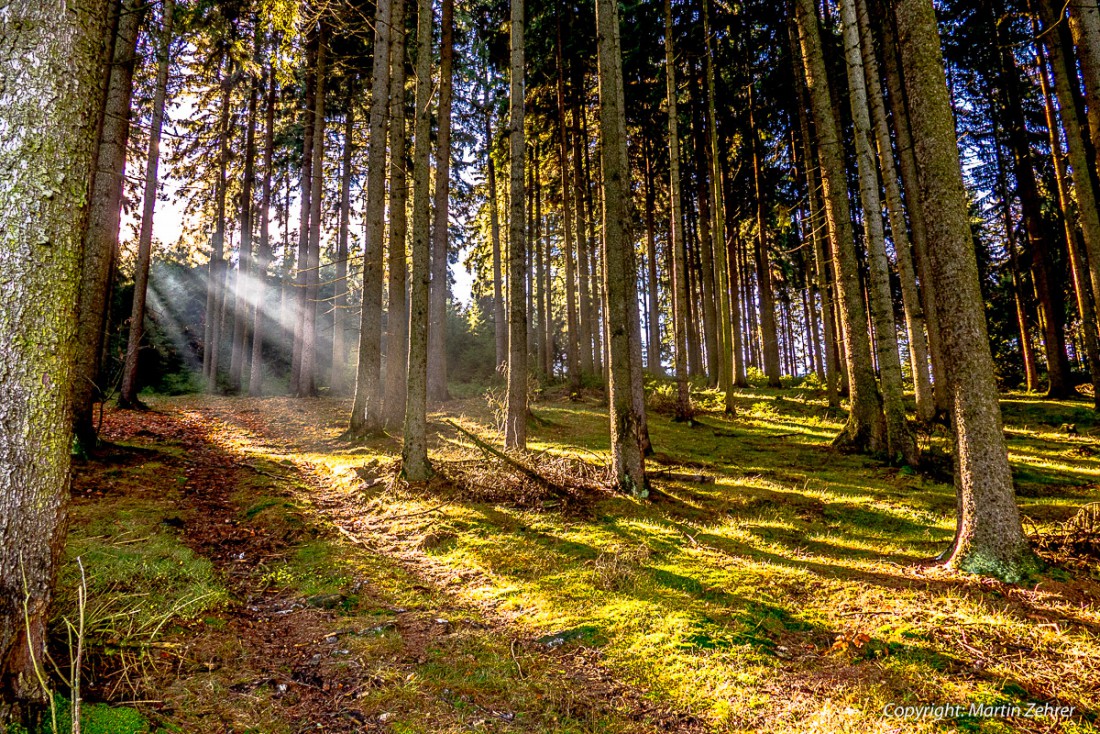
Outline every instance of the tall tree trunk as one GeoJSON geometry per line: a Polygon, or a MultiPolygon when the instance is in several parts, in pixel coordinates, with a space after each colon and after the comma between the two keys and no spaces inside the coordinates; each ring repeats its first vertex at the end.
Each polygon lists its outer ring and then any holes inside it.
{"type": "Polygon", "coordinates": [[[669,134],[670,176],[669,198],[670,202],[670,247],[672,254],[674,372],[677,385],[677,397],[675,407],[676,419],[682,421],[690,419],[692,411],[688,381],[688,309],[689,295],[683,226],[680,168],[680,150],[675,51],[673,21],[671,0],[664,0],[666,90],[669,134]]]}
{"type": "Polygon", "coordinates": [[[958,529],[949,562],[963,571],[994,575],[1009,581],[1019,580],[1032,568],[1032,556],[1020,522],[1002,428],[993,360],[990,352],[968,210],[934,10],[929,0],[897,0],[894,4],[901,55],[909,101],[910,121],[919,169],[920,194],[926,204],[935,201],[937,216],[927,218],[928,246],[936,292],[953,295],[951,299],[938,301],[944,359],[950,391],[956,447],[956,486],[961,496],[958,529]]]}
{"type": "MultiPolygon", "coordinates": [[[[1066,353],[1062,293],[1053,276],[1054,262],[1050,238],[1043,219],[1042,202],[1034,170],[1034,160],[1022,105],[1020,73],[1007,37],[1002,32],[1002,26],[994,12],[990,20],[997,32],[1000,61],[999,75],[1001,96],[1010,146],[1013,152],[1014,172],[1027,237],[1031,272],[1037,298],[1037,303],[1042,315],[1043,344],[1048,368],[1048,396],[1056,398],[1066,396],[1071,389],[1066,353]]],[[[1078,124],[1074,115],[1073,125],[1078,124]]]]}
{"type": "Polygon", "coordinates": [[[492,253],[493,281],[493,299],[496,357],[495,367],[499,371],[507,360],[507,328],[504,299],[502,288],[502,265],[500,236],[499,209],[495,164],[492,155],[492,112],[490,104],[490,87],[487,79],[485,91],[485,125],[487,182],[490,216],[490,230],[492,253]]]}
{"type": "MultiPolygon", "coordinates": [[[[1081,75],[1083,79],[1089,132],[1094,148],[1093,152],[1096,157],[1097,170],[1100,170],[1100,8],[1091,0],[1069,0],[1069,26],[1080,63],[1081,75]]],[[[1100,292],[1095,292],[1092,296],[1100,302],[1100,292]]],[[[1100,265],[1093,266],[1100,272],[1100,265]]]]}
{"type": "MultiPolygon", "coordinates": [[[[587,317],[582,313],[578,318],[578,302],[576,286],[576,251],[575,247],[571,190],[569,180],[568,132],[566,125],[565,78],[566,72],[563,59],[561,14],[563,10],[560,5],[555,13],[555,56],[557,69],[556,84],[556,96],[559,168],[562,194],[562,203],[560,220],[563,234],[563,256],[565,264],[567,341],[567,375],[572,388],[580,387],[581,372],[591,372],[592,360],[590,336],[586,347],[579,322],[587,317]]],[[[578,223],[576,233],[578,241],[582,238],[582,230],[578,223]]],[[[582,262],[581,271],[585,268],[582,262]]]]}
{"type": "Polygon", "coordinates": [[[406,0],[394,0],[392,8],[392,32],[390,56],[391,74],[390,86],[389,133],[390,154],[389,163],[389,232],[387,256],[387,301],[384,419],[386,428],[401,426],[406,416],[409,344],[409,309],[406,290],[408,264],[407,239],[407,167],[406,100],[406,0]]]}
{"type": "Polygon", "coordinates": [[[223,91],[220,107],[218,135],[219,143],[218,171],[215,194],[215,230],[212,237],[211,256],[208,271],[206,316],[204,348],[204,372],[207,392],[212,393],[218,391],[218,373],[220,357],[220,344],[222,337],[222,312],[225,297],[227,264],[224,258],[225,248],[227,171],[229,159],[229,124],[232,84],[232,62],[226,57],[226,73],[221,80],[223,91]]]}
{"type": "Polygon", "coordinates": [[[740,361],[741,324],[737,309],[731,305],[730,268],[727,256],[727,237],[725,225],[725,191],[721,151],[717,126],[716,103],[716,88],[711,37],[710,13],[708,0],[702,0],[705,48],[704,58],[707,90],[707,124],[710,146],[712,208],[714,219],[713,233],[715,241],[714,260],[718,292],[719,342],[721,346],[719,384],[724,392],[724,408],[727,413],[734,413],[733,391],[744,371],[743,365],[736,364],[740,361]]]}
{"type": "Polygon", "coordinates": [[[299,234],[294,285],[294,329],[289,390],[292,395],[300,394],[302,355],[306,314],[306,294],[309,247],[311,207],[314,130],[313,114],[316,104],[316,69],[318,49],[318,40],[315,33],[309,32],[306,39],[304,80],[305,92],[305,105],[302,111],[303,143],[301,162],[299,194],[300,201],[299,220],[299,234]]]}
{"type": "Polygon", "coordinates": [[[434,214],[435,218],[432,234],[432,256],[431,315],[429,331],[429,360],[428,387],[429,401],[438,402],[448,401],[446,337],[448,280],[450,166],[451,150],[450,138],[453,79],[453,50],[454,0],[442,0],[439,95],[434,214]]]}
{"type": "Polygon", "coordinates": [[[759,134],[754,120],[755,97],[751,83],[749,89],[749,131],[752,156],[756,210],[757,237],[755,243],[755,261],[759,301],[761,342],[765,374],[770,387],[781,388],[778,336],[775,319],[775,299],[771,273],[763,182],[763,170],[759,148],[759,134]]]}
{"type": "Polygon", "coordinates": [[[315,396],[317,392],[317,324],[320,296],[320,242],[322,222],[322,201],[324,194],[324,167],[327,66],[327,37],[325,25],[321,23],[318,28],[315,105],[312,123],[314,127],[312,154],[308,253],[305,276],[304,309],[304,321],[298,396],[315,396]]]}
{"type": "Polygon", "coordinates": [[[139,0],[124,0],[113,21],[117,26],[110,52],[105,98],[101,88],[95,96],[103,102],[92,187],[89,198],[91,206],[88,225],[84,233],[82,282],[78,295],[78,328],[73,401],[74,425],[78,444],[86,450],[95,446],[94,404],[103,398],[108,389],[101,379],[101,359],[107,325],[111,277],[117,250],[127,147],[129,136],[134,71],[137,59],[136,45],[146,6],[139,0]]]}
{"type": "Polygon", "coordinates": [[[910,233],[927,333],[933,383],[933,395],[937,414],[946,415],[949,409],[946,376],[940,344],[940,329],[935,305],[937,297],[931,274],[930,258],[927,250],[925,216],[918,189],[917,168],[908,121],[908,106],[899,61],[892,18],[887,17],[880,4],[875,7],[882,30],[883,65],[896,141],[899,167],[906,208],[909,215],[910,233]]]}
{"type": "MultiPolygon", "coordinates": [[[[374,51],[369,126],[363,280],[360,333],[355,391],[348,433],[349,437],[362,437],[383,429],[381,362],[383,251],[385,217],[386,145],[387,120],[390,102],[390,57],[391,21],[393,5],[392,0],[378,0],[376,6],[374,51]]],[[[419,24],[426,24],[429,37],[426,54],[430,54],[431,9],[429,4],[428,18],[418,20],[418,53],[422,50],[420,34],[425,31],[419,24]]],[[[427,105],[419,90],[420,86],[431,82],[418,79],[417,102],[427,105]]],[[[417,70],[424,63],[426,73],[430,72],[430,59],[417,59],[417,70]]],[[[409,390],[413,389],[414,376],[410,368],[409,390]]],[[[416,146],[424,146],[423,138],[417,138],[416,146]]],[[[417,108],[417,115],[430,114],[417,108]]],[[[422,468],[427,466],[425,449],[422,468]]],[[[427,321],[416,323],[426,329],[427,321]]],[[[426,199],[418,203],[427,208],[426,199]]],[[[425,247],[428,233],[424,231],[425,247]]]]}
{"type": "Polygon", "coordinates": [[[332,394],[343,395],[348,391],[347,379],[348,375],[345,316],[347,305],[347,277],[348,239],[351,211],[351,173],[354,144],[354,80],[350,79],[346,83],[344,132],[341,168],[339,217],[335,263],[332,340],[332,353],[329,384],[332,394]]]}
{"type": "MultiPolygon", "coordinates": [[[[247,111],[248,119],[245,140],[245,156],[240,199],[240,226],[241,236],[238,258],[238,271],[234,300],[232,346],[230,362],[229,389],[231,393],[241,392],[242,377],[247,371],[247,361],[250,355],[249,332],[253,294],[253,195],[255,179],[256,132],[259,90],[259,79],[253,78],[250,84],[247,111]]],[[[259,27],[255,31],[255,58],[258,67],[261,50],[259,27]]]]}
{"type": "MultiPolygon", "coordinates": [[[[256,277],[255,288],[256,307],[254,314],[251,366],[248,392],[249,396],[256,397],[263,395],[264,366],[263,357],[264,336],[267,319],[265,311],[268,297],[269,270],[273,250],[270,238],[270,211],[272,200],[275,114],[278,96],[278,85],[272,61],[267,68],[263,165],[263,174],[261,186],[260,226],[255,268],[256,277]]],[[[278,42],[274,35],[271,40],[273,54],[278,42]]]]}
{"type": "Polygon", "coordinates": [[[42,705],[36,669],[46,668],[44,647],[54,579],[62,555],[71,458],[73,384],[78,330],[76,306],[81,288],[83,237],[89,222],[88,196],[92,192],[103,87],[101,75],[108,3],[103,0],[71,0],[64,4],[13,0],[0,12],[0,62],[5,82],[0,91],[0,124],[4,137],[0,149],[0,168],[5,178],[0,190],[0,351],[0,531],[0,729],[6,729],[42,705]]]}
{"type": "Polygon", "coordinates": [[[840,305],[839,311],[844,338],[850,401],[848,421],[834,442],[838,446],[879,454],[887,449],[885,420],[874,372],[865,310],[859,281],[858,262],[853,239],[842,144],[838,133],[832,92],[828,84],[814,0],[795,0],[795,11],[805,75],[811,103],[811,114],[815,125],[826,216],[836,271],[835,281],[840,305]]]}
{"type": "Polygon", "coordinates": [[[931,378],[924,312],[920,299],[908,230],[891,140],[877,59],[875,52],[866,0],[856,0],[858,15],[859,37],[866,81],[867,96],[877,144],[878,158],[882,174],[899,279],[901,286],[914,388],[917,418],[924,422],[932,421],[936,412],[931,378]]]}
{"type": "MultiPolygon", "coordinates": [[[[1056,16],[1053,4],[1048,0],[1038,0],[1039,16],[1045,30],[1040,34],[1046,44],[1053,85],[1066,138],[1069,166],[1072,174],[1071,178],[1078,204],[1079,222],[1084,240],[1095,303],[1100,303],[1100,214],[1097,210],[1097,199],[1090,172],[1084,137],[1076,113],[1076,106],[1070,81],[1069,62],[1064,56],[1057,26],[1051,28],[1060,18],[1056,16]]],[[[1100,148],[1100,140],[1093,141],[1100,148]]]]}
{"type": "Polygon", "coordinates": [[[504,445],[506,449],[526,450],[527,384],[527,327],[525,269],[527,244],[525,234],[525,198],[524,185],[525,149],[524,124],[525,88],[524,0],[510,0],[511,23],[510,30],[510,81],[509,102],[510,192],[508,294],[509,349],[504,445]]]}
{"type": "Polygon", "coordinates": [[[707,158],[707,133],[704,126],[702,93],[697,75],[692,67],[691,98],[692,147],[696,161],[696,200],[697,204],[700,265],[699,278],[702,288],[703,334],[706,351],[707,386],[718,387],[721,374],[721,342],[719,334],[716,279],[715,274],[715,245],[712,237],[711,196],[711,187],[708,175],[707,158]]]}
{"type": "Polygon", "coordinates": [[[139,232],[138,259],[135,269],[133,299],[121,390],[119,398],[120,407],[130,407],[137,404],[137,376],[140,350],[144,332],[145,307],[151,258],[152,234],[159,175],[160,143],[162,135],[165,102],[170,63],[170,52],[173,30],[173,0],[164,0],[157,72],[147,154],[142,218],[139,232]]]}
{"type": "Polygon", "coordinates": [[[600,323],[597,315],[600,298],[594,294],[598,289],[599,276],[597,271],[593,250],[594,245],[593,226],[594,217],[591,207],[591,197],[585,193],[588,183],[582,172],[582,157],[587,157],[587,137],[583,132],[584,113],[581,102],[583,95],[583,77],[574,73],[574,94],[572,109],[573,133],[572,137],[575,228],[580,279],[579,327],[580,335],[580,368],[582,372],[601,372],[600,345],[600,323]],[[586,235],[586,219],[589,224],[586,235]]]}
{"type": "Polygon", "coordinates": [[[891,461],[900,461],[912,466],[920,462],[914,435],[909,426],[904,403],[904,385],[898,346],[888,259],[886,250],[879,182],[867,95],[866,81],[855,0],[839,0],[849,84],[849,98],[852,110],[859,179],[860,198],[863,212],[864,236],[868,258],[870,299],[884,415],[886,423],[888,455],[891,461]]]}
{"type": "Polygon", "coordinates": [[[1084,344],[1093,391],[1094,408],[1100,411],[1100,348],[1097,331],[1098,324],[1096,311],[1089,284],[1086,260],[1077,239],[1079,215],[1069,188],[1068,175],[1058,132],[1055,104],[1047,75],[1048,71],[1045,56],[1040,45],[1039,50],[1038,67],[1045,105],[1044,106],[1054,166],[1058,196],[1064,219],[1067,247],[1070,257],[1070,265],[1081,324],[1080,331],[1084,344]]]}
{"type": "Polygon", "coordinates": [[[648,140],[643,143],[645,147],[645,186],[646,208],[644,215],[646,230],[646,256],[649,286],[647,293],[648,313],[647,369],[652,375],[661,376],[665,373],[661,361],[660,310],[655,224],[656,190],[652,161],[653,152],[648,140]]]}
{"type": "MultiPolygon", "coordinates": [[[[632,392],[635,370],[641,370],[631,349],[631,318],[637,319],[636,274],[633,245],[627,228],[630,217],[630,174],[628,160],[618,8],[616,0],[596,0],[596,11],[599,82],[600,130],[602,140],[604,269],[609,339],[610,382],[609,389],[612,465],[620,489],[635,496],[646,496],[648,492],[644,467],[643,420],[632,392]]],[[[666,0],[666,29],[671,26],[669,8],[666,0]]]]}
{"type": "MultiPolygon", "coordinates": [[[[432,0],[419,0],[418,7],[414,105],[413,174],[410,316],[407,393],[402,456],[402,474],[410,482],[426,481],[433,472],[427,453],[426,424],[428,365],[428,338],[431,265],[429,168],[430,156],[431,111],[430,106],[431,82],[432,0]]],[[[379,7],[388,4],[388,0],[380,0],[379,7]]]]}

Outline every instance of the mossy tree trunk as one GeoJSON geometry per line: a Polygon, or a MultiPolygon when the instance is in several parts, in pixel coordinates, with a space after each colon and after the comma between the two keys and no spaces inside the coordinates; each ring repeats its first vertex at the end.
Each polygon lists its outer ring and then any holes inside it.
{"type": "Polygon", "coordinates": [[[73,387],[82,256],[103,92],[102,69],[107,3],[103,0],[69,0],[65,3],[13,0],[0,12],[0,68],[4,69],[5,83],[0,89],[0,176],[0,337],[0,729],[26,716],[42,696],[34,668],[45,670],[44,645],[52,589],[64,541],[65,513],[70,481],[73,387]]]}

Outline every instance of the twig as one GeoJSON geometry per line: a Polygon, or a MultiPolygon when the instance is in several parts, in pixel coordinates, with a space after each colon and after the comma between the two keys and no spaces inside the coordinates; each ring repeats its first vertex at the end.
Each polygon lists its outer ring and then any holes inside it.
{"type": "Polygon", "coordinates": [[[517,668],[519,680],[525,680],[525,675],[523,671],[520,663],[515,653],[515,648],[517,640],[513,638],[511,645],[511,656],[517,668]]]}
{"type": "Polygon", "coordinates": [[[280,476],[262,469],[252,464],[246,463],[242,463],[241,466],[245,467],[259,474],[281,481],[285,481],[289,478],[286,476],[280,476]]]}

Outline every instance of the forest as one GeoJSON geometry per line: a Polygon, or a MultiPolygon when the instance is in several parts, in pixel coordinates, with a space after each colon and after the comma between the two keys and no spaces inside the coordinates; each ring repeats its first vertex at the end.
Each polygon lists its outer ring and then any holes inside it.
{"type": "Polygon", "coordinates": [[[1093,0],[392,0],[0,0],[0,734],[340,733],[941,732],[1100,733],[1100,9],[1093,0]]]}

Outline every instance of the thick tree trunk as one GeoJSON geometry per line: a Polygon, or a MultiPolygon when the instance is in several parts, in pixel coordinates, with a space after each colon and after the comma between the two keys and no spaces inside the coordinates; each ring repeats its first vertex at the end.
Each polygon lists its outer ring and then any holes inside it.
{"type": "Polygon", "coordinates": [[[103,0],[70,0],[66,3],[13,1],[0,14],[0,66],[4,71],[4,84],[0,89],[0,126],[4,136],[0,151],[0,281],[0,423],[0,599],[0,731],[28,716],[42,698],[35,670],[47,671],[44,646],[54,578],[62,554],[72,446],[72,405],[78,323],[76,307],[81,287],[83,238],[89,222],[88,201],[95,175],[96,137],[103,100],[102,67],[108,3],[103,0]]]}
{"type": "MultiPolygon", "coordinates": [[[[428,364],[428,338],[431,265],[429,168],[430,156],[431,111],[430,106],[431,82],[432,0],[419,0],[418,5],[414,108],[413,177],[410,320],[407,393],[402,456],[402,474],[410,482],[427,481],[433,472],[427,453],[426,423],[428,364]]],[[[380,0],[379,6],[388,5],[387,0],[380,0]]]]}
{"type": "Polygon", "coordinates": [[[920,194],[926,204],[935,202],[937,215],[926,220],[933,279],[937,292],[953,294],[951,299],[937,302],[956,442],[956,485],[960,494],[958,530],[949,563],[963,571],[994,575],[1013,582],[1022,578],[1032,567],[1032,556],[1021,526],[1003,434],[993,360],[991,356],[970,226],[968,209],[934,11],[930,0],[896,0],[894,5],[898,28],[898,38],[910,107],[910,121],[919,169],[920,194]]]}
{"type": "Polygon", "coordinates": [[[139,0],[125,0],[118,11],[117,26],[111,50],[105,99],[96,94],[104,102],[90,196],[91,210],[87,229],[84,234],[82,283],[78,296],[78,332],[76,342],[74,394],[74,426],[78,443],[86,450],[95,447],[94,403],[102,399],[109,389],[101,380],[101,361],[107,324],[109,295],[117,250],[127,147],[129,136],[134,71],[137,59],[136,45],[146,5],[139,0]]]}
{"type": "Polygon", "coordinates": [[[434,212],[434,224],[432,232],[432,256],[431,315],[429,331],[429,362],[428,385],[429,400],[433,402],[448,401],[446,339],[448,280],[450,166],[451,150],[451,116],[453,83],[454,29],[454,0],[442,0],[439,95],[434,212]]]}
{"type": "Polygon", "coordinates": [[[507,370],[507,388],[504,445],[507,450],[526,450],[527,386],[527,327],[525,268],[527,244],[525,234],[525,194],[524,189],[525,147],[524,124],[525,88],[524,0],[511,0],[509,132],[510,154],[510,195],[508,291],[509,355],[507,370]]]}
{"type": "MultiPolygon", "coordinates": [[[[1080,63],[1081,74],[1084,84],[1087,117],[1090,137],[1093,142],[1098,171],[1100,168],[1100,7],[1092,0],[1069,0],[1069,26],[1080,63]]],[[[1092,295],[1100,303],[1100,289],[1092,295]]],[[[1100,271],[1100,264],[1094,264],[1095,270],[1100,271]]]]}
{"type": "Polygon", "coordinates": [[[849,84],[849,96],[853,118],[861,203],[863,212],[864,236],[868,256],[870,301],[883,406],[887,432],[887,448],[890,461],[898,461],[914,466],[920,461],[914,435],[909,426],[904,403],[904,385],[898,346],[888,259],[886,250],[879,182],[867,95],[866,81],[855,0],[840,0],[844,44],[849,84]]]}
{"type": "MultiPolygon", "coordinates": [[[[361,437],[383,429],[381,363],[383,252],[386,169],[386,133],[390,99],[390,50],[392,0],[379,0],[376,6],[374,50],[369,126],[363,282],[360,337],[355,392],[348,434],[353,437],[361,437]]],[[[426,24],[429,37],[426,54],[430,54],[430,34],[431,22],[429,5],[428,18],[418,21],[426,24]]],[[[430,72],[430,59],[417,58],[418,70],[421,64],[430,72]]],[[[422,29],[418,27],[418,53],[422,50],[420,46],[422,29]]],[[[418,137],[416,144],[422,148],[426,143],[418,137]]],[[[423,96],[417,96],[418,103],[427,104],[423,96]]],[[[418,79],[418,95],[420,85],[430,82],[418,79]]],[[[417,115],[430,114],[417,108],[417,115]]],[[[417,324],[426,330],[426,320],[417,324]]],[[[410,370],[409,389],[414,378],[410,370]]],[[[426,210],[427,201],[423,199],[420,203],[426,210]]],[[[424,231],[425,246],[428,232],[424,231]]]]}
{"type": "Polygon", "coordinates": [[[131,407],[137,404],[137,376],[140,350],[144,332],[145,307],[151,258],[152,234],[159,175],[160,145],[162,134],[166,93],[170,64],[170,52],[173,30],[173,0],[164,0],[157,73],[147,155],[142,218],[140,228],[132,307],[119,403],[120,407],[131,407]]]}
{"type": "MultiPolygon", "coordinates": [[[[264,367],[263,356],[264,335],[267,318],[265,311],[268,294],[268,272],[272,256],[272,245],[270,239],[270,210],[272,202],[272,190],[275,116],[277,100],[277,83],[274,67],[269,65],[267,72],[263,166],[263,175],[261,187],[260,227],[255,268],[256,308],[254,314],[251,366],[248,392],[249,396],[257,397],[263,394],[264,367]]],[[[272,37],[272,48],[276,48],[277,40],[272,37]]]]}
{"type": "Polygon", "coordinates": [[[666,93],[668,114],[670,165],[670,247],[672,254],[674,373],[677,384],[676,419],[682,421],[690,419],[692,411],[688,381],[688,309],[689,295],[683,226],[680,168],[680,149],[674,38],[671,0],[664,0],[666,93]]]}
{"type": "Polygon", "coordinates": [[[803,65],[811,103],[811,114],[815,124],[826,217],[835,266],[835,278],[844,343],[850,399],[848,422],[834,442],[838,446],[880,454],[887,449],[885,421],[873,367],[867,317],[859,281],[858,262],[853,239],[842,144],[837,129],[833,95],[828,84],[814,0],[795,0],[795,7],[803,65]]]}
{"type": "Polygon", "coordinates": [[[348,373],[346,339],[345,312],[347,308],[347,276],[348,240],[351,212],[351,173],[354,144],[354,85],[351,79],[346,84],[344,129],[340,181],[340,203],[335,264],[331,363],[329,384],[331,392],[336,395],[344,395],[348,388],[348,373]]]}
{"type": "MultiPolygon", "coordinates": [[[[627,229],[630,218],[630,174],[628,160],[618,9],[616,0],[597,0],[596,5],[602,171],[603,175],[603,221],[605,286],[609,340],[610,382],[609,387],[612,463],[619,489],[636,496],[647,497],[648,491],[644,468],[643,419],[632,391],[635,371],[642,368],[632,352],[631,318],[637,323],[636,272],[633,246],[627,229]]],[[[671,26],[669,8],[666,0],[666,29],[671,26]]]]}
{"type": "Polygon", "coordinates": [[[920,299],[907,222],[895,163],[877,58],[875,52],[866,0],[856,0],[861,50],[865,74],[868,100],[877,143],[878,158],[882,174],[899,279],[901,286],[914,388],[917,418],[926,423],[933,419],[936,411],[931,378],[924,312],[920,299]]]}
{"type": "Polygon", "coordinates": [[[387,256],[387,301],[384,421],[386,428],[401,426],[405,420],[407,397],[409,338],[409,306],[407,300],[407,168],[406,99],[406,0],[394,0],[392,10],[391,66],[389,122],[390,157],[389,162],[389,232],[387,256]]]}

